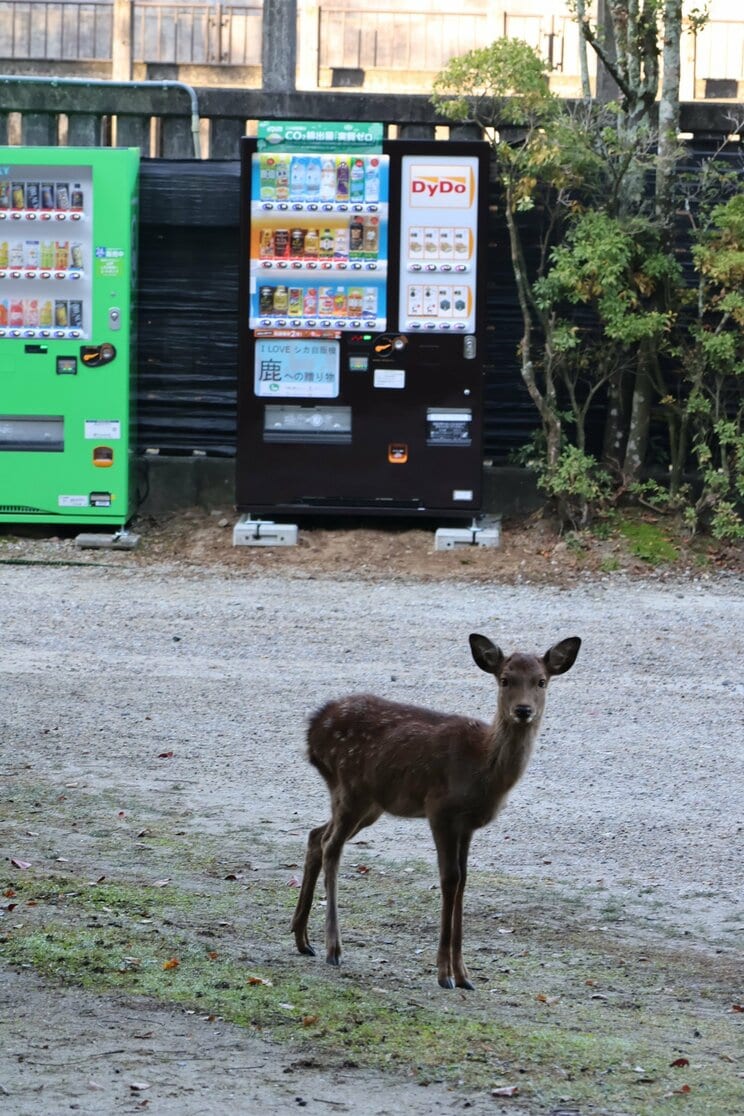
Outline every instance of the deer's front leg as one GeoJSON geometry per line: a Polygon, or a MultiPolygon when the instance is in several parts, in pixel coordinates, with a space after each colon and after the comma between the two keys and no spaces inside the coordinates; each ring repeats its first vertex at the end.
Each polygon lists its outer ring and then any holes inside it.
{"type": "Polygon", "coordinates": [[[438,982],[441,987],[450,989],[456,986],[453,964],[453,924],[458,892],[460,887],[459,836],[453,827],[443,820],[431,820],[431,826],[437,851],[442,902],[439,946],[437,956],[437,968],[438,982]]]}
{"type": "Polygon", "coordinates": [[[472,834],[466,833],[461,835],[458,849],[459,881],[454,904],[452,919],[452,944],[451,949],[454,978],[456,987],[473,990],[473,986],[469,979],[469,975],[462,956],[462,946],[463,932],[462,928],[463,912],[463,901],[467,875],[467,863],[472,834]]]}
{"type": "Polygon", "coordinates": [[[331,823],[312,829],[309,836],[302,883],[298,901],[291,925],[298,951],[303,954],[314,956],[315,952],[309,942],[307,931],[308,918],[312,904],[316,882],[322,866],[322,838],[331,823]]]}

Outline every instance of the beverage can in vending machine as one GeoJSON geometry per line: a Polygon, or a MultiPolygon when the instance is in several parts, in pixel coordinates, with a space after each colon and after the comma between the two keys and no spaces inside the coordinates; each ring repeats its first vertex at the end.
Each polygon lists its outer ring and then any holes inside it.
{"type": "Polygon", "coordinates": [[[0,268],[4,269],[9,266],[9,245],[7,240],[0,241],[0,268]]]}
{"type": "Polygon", "coordinates": [[[272,314],[274,305],[274,287],[266,285],[259,288],[259,314],[264,316],[272,314]]]}
{"type": "Polygon", "coordinates": [[[21,182],[12,182],[12,208],[15,210],[21,210],[25,208],[25,183],[21,182]]]}
{"type": "Polygon", "coordinates": [[[274,234],[271,228],[261,228],[259,234],[259,258],[264,259],[269,259],[274,257],[274,234]]]}
{"type": "Polygon", "coordinates": [[[9,316],[8,299],[0,299],[0,327],[7,327],[9,323],[9,316]]]}
{"type": "Polygon", "coordinates": [[[71,328],[83,329],[83,305],[82,300],[70,300],[69,305],[69,320],[71,328]]]}
{"type": "Polygon", "coordinates": [[[358,203],[364,201],[365,173],[364,162],[362,158],[358,157],[352,159],[350,171],[349,198],[352,203],[358,203]]]}
{"type": "Polygon", "coordinates": [[[26,182],[26,208],[29,210],[38,210],[40,203],[40,184],[37,182],[26,182]]]}
{"type": "Polygon", "coordinates": [[[288,294],[288,312],[290,316],[297,317],[302,315],[304,302],[302,288],[290,288],[288,294]]]}
{"type": "Polygon", "coordinates": [[[49,298],[41,302],[39,319],[41,328],[51,327],[53,323],[53,317],[52,302],[49,298]]]}
{"type": "Polygon", "coordinates": [[[302,258],[304,255],[305,237],[306,233],[304,229],[300,227],[296,227],[291,230],[290,235],[290,256],[294,258],[302,258]]]}
{"type": "Polygon", "coordinates": [[[288,312],[288,288],[284,285],[279,285],[274,289],[273,309],[275,314],[280,315],[286,315],[288,312]]]}
{"type": "Polygon", "coordinates": [[[11,184],[9,180],[5,179],[0,179],[0,210],[6,210],[10,209],[11,197],[11,184]]]}
{"type": "Polygon", "coordinates": [[[69,242],[65,242],[55,241],[55,269],[60,270],[67,270],[69,263],[69,242]]]}
{"type": "Polygon", "coordinates": [[[70,265],[73,270],[83,270],[83,246],[81,242],[72,242],[70,245],[70,265]]]}
{"type": "Polygon", "coordinates": [[[17,328],[23,326],[24,322],[24,308],[22,299],[15,298],[10,301],[9,312],[9,326],[17,328]]]}
{"type": "Polygon", "coordinates": [[[284,259],[288,257],[290,248],[290,234],[289,229],[282,228],[274,230],[274,253],[276,258],[280,259],[284,259]]]}
{"type": "Polygon", "coordinates": [[[348,159],[340,156],[336,158],[336,201],[341,202],[348,202],[349,198],[350,184],[349,180],[350,176],[350,171],[348,159]]]}
{"type": "Polygon", "coordinates": [[[24,244],[20,241],[10,242],[9,251],[9,266],[12,268],[22,268],[24,265],[24,244]]]}
{"type": "Polygon", "coordinates": [[[262,155],[259,156],[259,196],[261,200],[268,201],[273,201],[276,197],[276,161],[274,155],[262,155]]]}
{"type": "Polygon", "coordinates": [[[304,252],[306,258],[318,258],[320,241],[318,228],[312,228],[307,230],[304,243],[304,252]]]}
{"type": "Polygon", "coordinates": [[[67,300],[55,300],[54,305],[54,323],[57,328],[66,328],[68,325],[68,304],[67,300]]]}
{"type": "Polygon", "coordinates": [[[84,205],[84,195],[82,185],[79,183],[73,183],[71,188],[70,197],[70,205],[71,209],[79,211],[83,209],[84,205]]]}
{"type": "Polygon", "coordinates": [[[304,293],[303,304],[303,315],[310,318],[315,317],[318,311],[318,290],[315,288],[307,288],[304,293]]]}
{"type": "Polygon", "coordinates": [[[55,187],[56,205],[57,210],[68,210],[70,206],[69,189],[69,184],[65,182],[57,182],[55,187]]]}
{"type": "Polygon", "coordinates": [[[40,251],[40,266],[44,269],[53,269],[55,257],[55,246],[54,241],[42,241],[40,251]]]}
{"type": "Polygon", "coordinates": [[[48,211],[55,208],[55,193],[54,184],[50,182],[43,182],[41,185],[41,209],[48,211]]]}

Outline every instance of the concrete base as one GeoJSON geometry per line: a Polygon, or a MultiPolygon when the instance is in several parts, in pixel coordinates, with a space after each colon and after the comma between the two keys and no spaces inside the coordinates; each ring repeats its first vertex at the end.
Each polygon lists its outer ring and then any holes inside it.
{"type": "MultiPolygon", "coordinates": [[[[194,507],[210,510],[217,508],[233,508],[235,501],[235,464],[233,459],[200,456],[188,457],[144,455],[139,460],[141,502],[138,512],[143,515],[161,516],[194,507]]],[[[525,469],[511,466],[487,466],[483,472],[483,516],[514,517],[530,514],[545,504],[545,497],[538,492],[533,475],[525,469]]]]}
{"type": "Polygon", "coordinates": [[[101,532],[91,533],[82,533],[75,537],[75,544],[77,548],[87,549],[134,550],[139,544],[141,535],[127,530],[120,530],[110,534],[101,532]]]}
{"type": "Polygon", "coordinates": [[[233,546],[249,546],[256,547],[279,546],[292,546],[297,544],[298,538],[298,526],[293,524],[279,524],[269,520],[253,519],[247,515],[242,515],[233,530],[233,546]]]}

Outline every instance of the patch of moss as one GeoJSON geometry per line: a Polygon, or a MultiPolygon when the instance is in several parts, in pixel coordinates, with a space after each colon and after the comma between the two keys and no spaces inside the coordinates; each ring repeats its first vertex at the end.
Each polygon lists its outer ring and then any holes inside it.
{"type": "Polygon", "coordinates": [[[657,523],[645,519],[625,518],[618,522],[618,529],[625,539],[632,554],[636,557],[653,565],[672,563],[678,558],[679,551],[671,542],[665,532],[657,523]]]}

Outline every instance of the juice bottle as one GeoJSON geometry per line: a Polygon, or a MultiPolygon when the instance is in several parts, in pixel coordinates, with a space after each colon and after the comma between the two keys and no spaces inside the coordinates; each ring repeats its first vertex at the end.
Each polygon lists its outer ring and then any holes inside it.
{"type": "Polygon", "coordinates": [[[377,259],[379,251],[379,219],[377,216],[367,217],[364,223],[364,256],[369,259],[377,259]]]}
{"type": "Polygon", "coordinates": [[[284,201],[288,200],[290,193],[289,160],[289,156],[278,156],[276,160],[276,178],[275,195],[277,201],[284,201]]]}
{"type": "Polygon", "coordinates": [[[311,228],[306,231],[304,246],[305,258],[317,258],[319,253],[319,232],[317,228],[311,228]]]}
{"type": "Polygon", "coordinates": [[[276,161],[273,155],[259,155],[259,195],[261,200],[272,201],[276,199],[276,161]]]}

